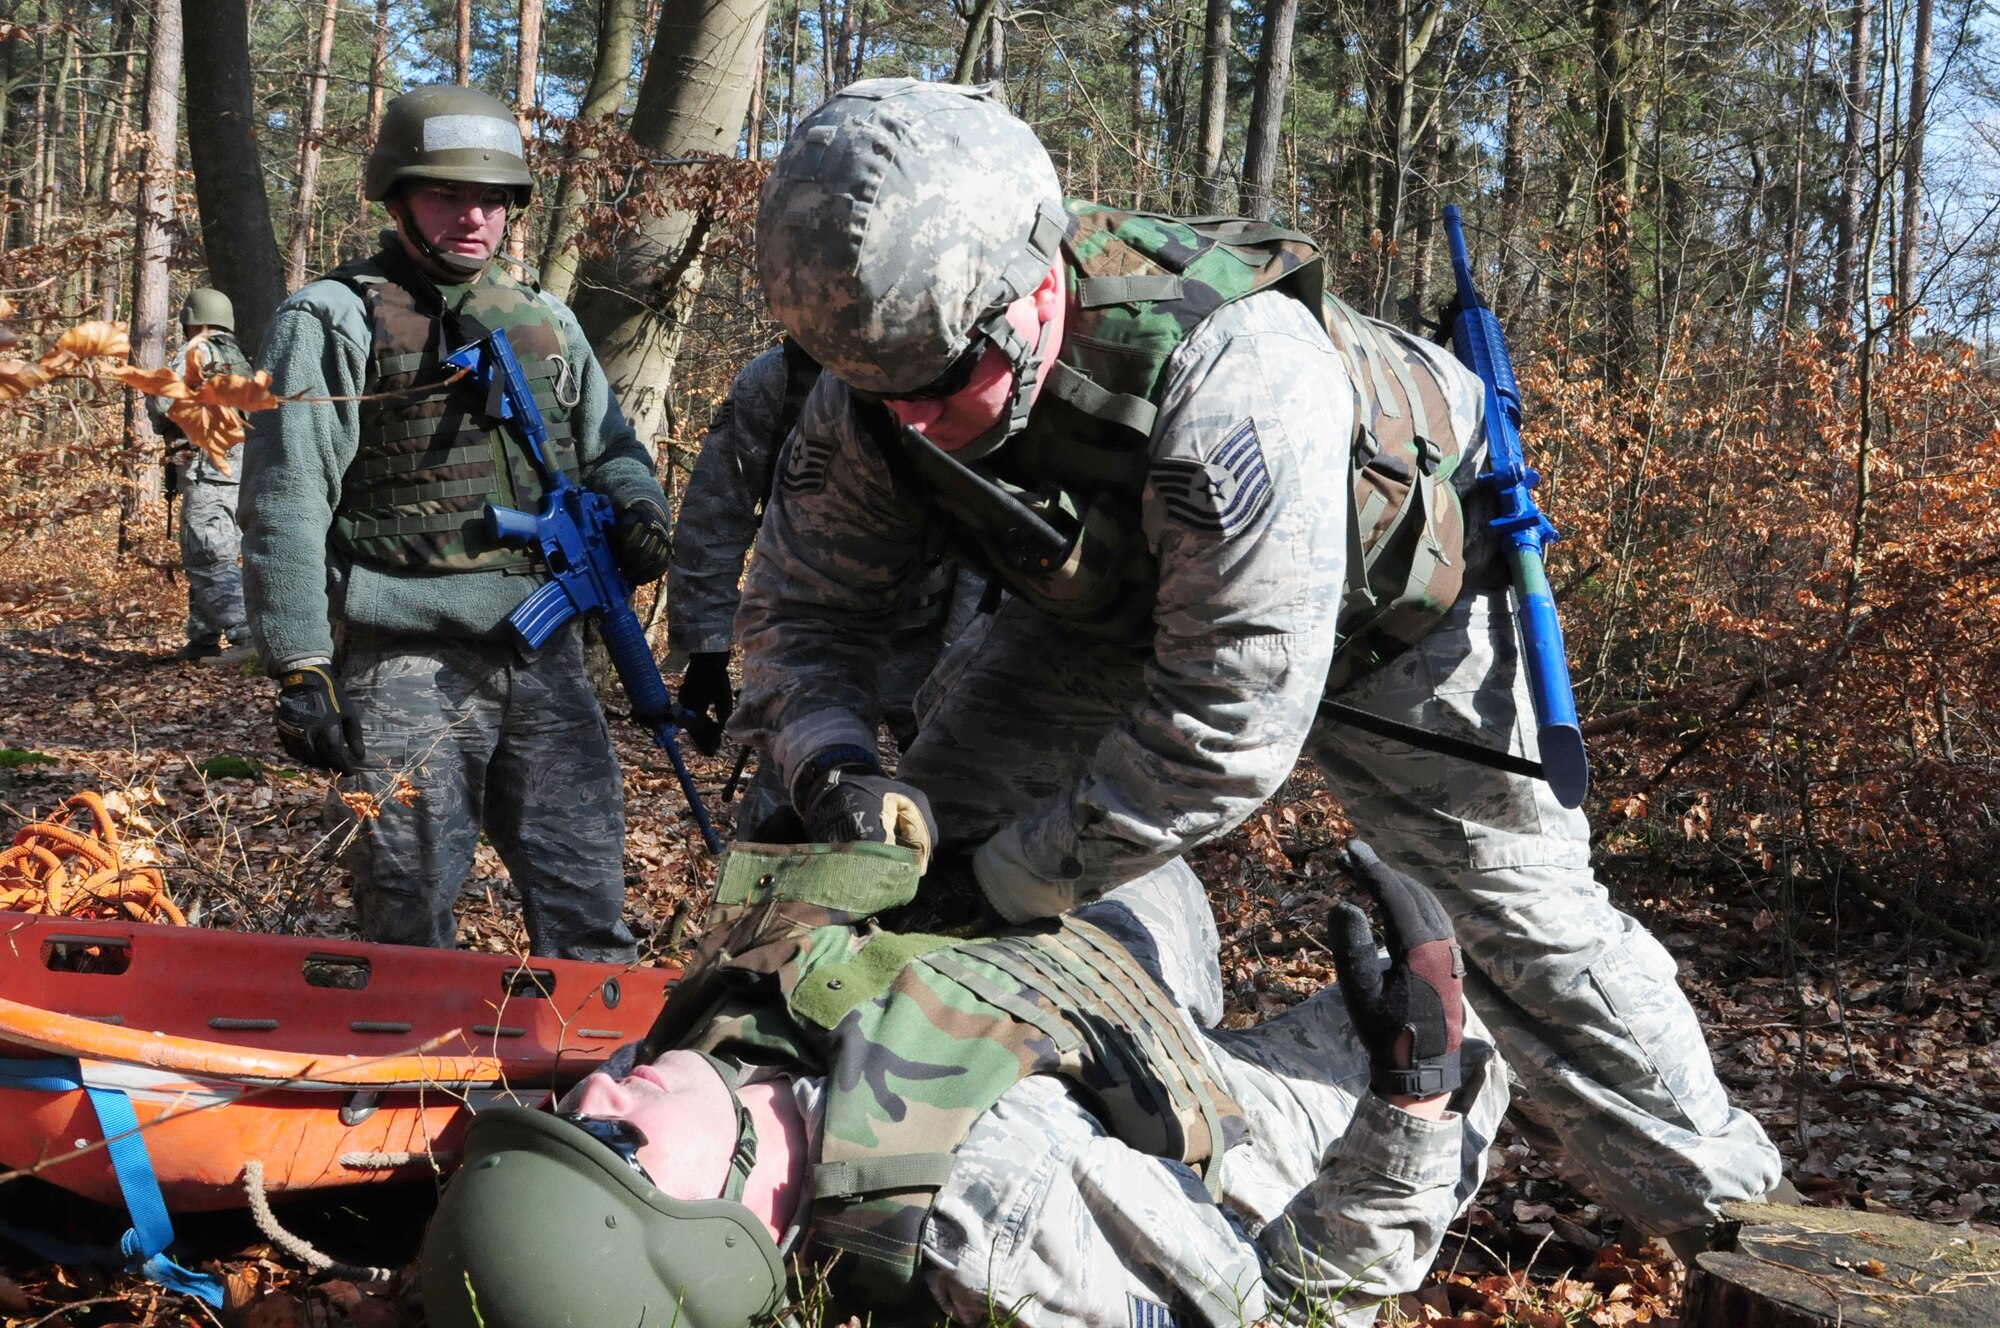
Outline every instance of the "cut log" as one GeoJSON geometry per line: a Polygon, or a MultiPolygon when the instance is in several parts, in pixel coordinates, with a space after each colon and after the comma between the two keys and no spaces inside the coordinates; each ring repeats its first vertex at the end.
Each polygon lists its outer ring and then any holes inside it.
{"type": "Polygon", "coordinates": [[[1884,1214],[1820,1208],[1744,1203],[1727,1206],[1722,1248],[1699,1256],[1689,1272],[1682,1328],[1858,1328],[1875,1325],[1915,1328],[1992,1328],[2000,1323],[2000,1235],[1884,1214]]]}

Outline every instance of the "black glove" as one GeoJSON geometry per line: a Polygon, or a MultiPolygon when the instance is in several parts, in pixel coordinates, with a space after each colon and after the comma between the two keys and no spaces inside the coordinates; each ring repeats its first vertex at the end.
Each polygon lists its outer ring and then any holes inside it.
{"type": "Polygon", "coordinates": [[[275,708],[275,723],[283,750],[294,759],[314,767],[350,775],[359,773],[365,756],[360,723],[341,687],[327,667],[306,664],[286,671],[280,678],[281,689],[275,708]]]}
{"type": "Polygon", "coordinates": [[[613,535],[614,551],[619,570],[632,585],[637,586],[657,580],[667,572],[671,558],[671,527],[666,513],[658,503],[649,498],[638,498],[618,508],[613,535]]]}
{"type": "Polygon", "coordinates": [[[793,803],[803,817],[809,842],[876,842],[900,844],[916,852],[920,874],[927,869],[932,850],[938,839],[938,830],[925,793],[914,786],[885,776],[869,752],[857,747],[832,749],[810,760],[794,781],[793,803]]]}
{"type": "Polygon", "coordinates": [[[713,756],[719,751],[723,729],[733,713],[733,697],[728,670],[729,652],[721,651],[692,653],[678,688],[677,703],[685,713],[681,718],[682,725],[703,754],[713,756]],[[712,711],[713,723],[706,722],[712,711]]]}
{"type": "Polygon", "coordinates": [[[1341,902],[1328,918],[1332,945],[1339,971],[1339,984],[1353,1023],[1369,1051],[1373,1070],[1371,1084],[1377,1093],[1428,1096],[1456,1091],[1463,1083],[1459,1056],[1463,1032],[1463,959],[1449,917],[1435,895],[1413,879],[1386,866],[1368,845],[1354,840],[1338,865],[1373,896],[1384,912],[1391,965],[1382,971],[1367,915],[1354,904],[1341,902]],[[1411,1034],[1408,1053],[1398,1050],[1402,1033],[1411,1034]]]}

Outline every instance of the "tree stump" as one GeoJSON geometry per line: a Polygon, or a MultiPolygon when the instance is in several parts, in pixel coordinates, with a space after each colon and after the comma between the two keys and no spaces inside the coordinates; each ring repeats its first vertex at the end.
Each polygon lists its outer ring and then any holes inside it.
{"type": "Polygon", "coordinates": [[[1682,1328],[1863,1328],[1870,1325],[1906,1325],[1915,1328],[1992,1328],[2000,1323],[2000,1235],[1883,1214],[1820,1208],[1741,1203],[1726,1207],[1725,1248],[1700,1255],[1689,1272],[1682,1328]]]}

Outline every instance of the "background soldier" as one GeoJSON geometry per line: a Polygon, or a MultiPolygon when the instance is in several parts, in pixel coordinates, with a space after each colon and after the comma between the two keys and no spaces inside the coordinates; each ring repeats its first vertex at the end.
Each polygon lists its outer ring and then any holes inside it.
{"type": "Polygon", "coordinates": [[[544,481],[514,432],[486,414],[484,393],[440,368],[440,357],[499,327],[506,329],[550,430],[549,460],[617,505],[619,566],[635,585],[660,577],[668,559],[668,525],[653,462],[612,400],[603,372],[567,307],[508,276],[496,261],[511,210],[527,203],[532,186],[513,112],[491,96],[456,87],[423,87],[390,103],[363,182],[396,222],[379,252],[299,291],[277,311],[263,355],[276,393],[313,398],[258,415],[244,476],[246,570],[253,626],[280,689],[275,718],[283,747],[297,760],[357,777],[380,798],[380,816],[363,822],[351,856],[362,933],[370,940],[452,947],[455,903],[483,825],[519,890],[533,954],[601,961],[630,960],[636,945],[623,920],[623,785],[604,718],[584,673],[580,632],[573,622],[536,653],[519,648],[506,617],[541,581],[539,556],[488,539],[481,514],[487,503],[539,511],[544,481]],[[415,784],[415,798],[395,796],[399,775],[415,784]]]}
{"type": "MultiPolygon", "coordinates": [[[[740,372],[710,425],[676,515],[667,607],[671,648],[687,652],[688,662],[677,696],[682,707],[716,721],[715,733],[689,732],[711,756],[734,708],[729,663],[743,567],[773,489],[779,453],[792,432],[821,371],[789,337],[756,357],[740,372]]],[[[940,558],[914,590],[914,599],[900,623],[890,625],[880,682],[883,720],[901,748],[915,736],[914,697],[946,642],[972,618],[983,583],[940,558]]],[[[736,825],[751,832],[788,801],[774,763],[761,763],[738,812],[736,825]]]]}
{"type": "Polygon", "coordinates": [[[732,730],[780,762],[799,813],[824,837],[926,837],[925,797],[947,840],[968,846],[985,901],[1007,919],[1055,916],[1149,872],[1185,869],[1178,856],[1238,824],[1281,784],[1306,746],[1363,835],[1439,891],[1465,952],[1467,990],[1517,1077],[1517,1102],[1562,1145],[1555,1156],[1586,1190],[1687,1257],[1728,1200],[1761,1198],[1780,1184],[1780,1157],[1756,1120],[1729,1104],[1667,952],[1593,877],[1586,820],[1538,781],[1319,719],[1327,688],[1363,711],[1520,756],[1533,754],[1533,712],[1503,571],[1477,514],[1457,525],[1483,459],[1478,382],[1441,348],[1321,298],[1322,264],[1310,240],[1259,222],[1181,223],[1064,201],[1048,153],[990,90],[876,79],[841,93],[803,122],[768,176],[758,216],[758,270],[772,311],[825,368],[765,523],[740,614],[746,685],[732,730]],[[873,764],[866,612],[892,598],[940,523],[1016,592],[1005,608],[954,644],[935,672],[919,735],[890,782],[873,764]]]}
{"type": "MultiPolygon", "coordinates": [[[[173,658],[207,664],[233,665],[256,654],[247,623],[239,562],[240,536],[236,519],[242,451],[240,444],[229,455],[227,471],[193,445],[166,413],[171,401],[150,395],[145,400],[156,430],[168,441],[167,468],[170,500],[178,492],[181,505],[178,539],[188,594],[187,642],[173,658]]],[[[185,340],[168,363],[182,377],[190,360],[198,364],[205,376],[250,375],[251,364],[235,337],[232,303],[219,289],[200,288],[190,292],[179,315],[185,340]]]]}

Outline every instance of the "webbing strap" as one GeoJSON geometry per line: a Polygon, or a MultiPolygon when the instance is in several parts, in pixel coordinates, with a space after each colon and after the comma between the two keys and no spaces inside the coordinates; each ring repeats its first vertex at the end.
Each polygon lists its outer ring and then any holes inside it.
{"type": "Polygon", "coordinates": [[[356,520],[347,534],[350,539],[362,539],[383,536],[441,533],[455,533],[463,529],[468,520],[480,520],[482,508],[474,507],[455,512],[433,515],[415,515],[386,520],[356,520]]]}
{"type": "Polygon", "coordinates": [[[1082,372],[1058,360],[1046,366],[1045,390],[1093,418],[1126,428],[1143,437],[1150,437],[1158,409],[1144,397],[1128,394],[1115,394],[1102,387],[1082,372]]]}
{"type": "Polygon", "coordinates": [[[910,1154],[883,1158],[859,1159],[815,1165],[811,1174],[817,1199],[842,1199],[881,1193],[896,1193],[922,1189],[935,1190],[942,1188],[951,1174],[954,1153],[944,1152],[910,1154]]]}
{"type": "Polygon", "coordinates": [[[122,1236],[116,1251],[91,1251],[9,1228],[8,1237],[54,1260],[122,1261],[154,1282],[195,1297],[216,1309],[223,1305],[223,1282],[218,1276],[186,1270],[163,1253],[173,1240],[172,1224],[131,1102],[125,1091],[92,1085],[83,1080],[80,1063],[70,1056],[41,1059],[0,1058],[0,1085],[38,1092],[83,1091],[93,1107],[115,1177],[133,1225],[122,1236]]]}
{"type": "Polygon", "coordinates": [[[1184,281],[1180,276],[1167,273],[1136,273],[1081,278],[1077,284],[1077,295],[1080,306],[1087,309],[1111,305],[1180,299],[1184,290],[1184,281]]]}

